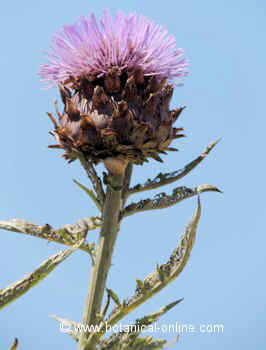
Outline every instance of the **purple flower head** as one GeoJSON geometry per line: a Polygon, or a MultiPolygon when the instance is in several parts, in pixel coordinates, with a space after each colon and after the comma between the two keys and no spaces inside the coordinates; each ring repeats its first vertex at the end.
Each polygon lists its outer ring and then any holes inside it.
{"type": "Polygon", "coordinates": [[[176,42],[173,36],[169,35],[168,31],[161,26],[155,24],[149,20],[142,16],[134,14],[127,15],[121,12],[112,17],[108,11],[105,11],[100,21],[97,21],[93,13],[87,17],[81,17],[78,22],[72,25],[67,25],[53,37],[51,48],[48,54],[48,63],[41,66],[40,73],[42,79],[53,85],[59,83],[65,83],[72,79],[87,78],[92,77],[93,79],[104,75],[111,69],[118,69],[120,72],[141,70],[145,76],[155,76],[161,79],[167,79],[171,80],[184,77],[187,73],[187,62],[184,57],[183,50],[176,47],[176,42]]]}

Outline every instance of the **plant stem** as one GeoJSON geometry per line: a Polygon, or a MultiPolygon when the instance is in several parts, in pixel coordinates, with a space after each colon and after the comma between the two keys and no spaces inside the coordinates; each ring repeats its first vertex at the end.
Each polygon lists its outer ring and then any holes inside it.
{"type": "Polygon", "coordinates": [[[131,163],[129,163],[125,171],[124,183],[123,187],[122,198],[123,203],[122,205],[122,209],[124,209],[124,207],[128,198],[129,194],[129,188],[132,176],[133,168],[133,164],[131,163]]]}
{"type": "MultiPolygon", "coordinates": [[[[97,250],[95,264],[92,269],[91,280],[89,286],[89,292],[86,301],[83,316],[83,325],[88,325],[93,326],[98,324],[99,322],[98,316],[100,312],[108,273],[111,263],[113,251],[119,228],[119,217],[122,205],[122,196],[124,175],[115,175],[113,174],[108,177],[109,181],[103,210],[103,222],[100,234],[99,242],[97,250]]],[[[93,340],[87,345],[87,340],[90,334],[87,330],[82,330],[79,341],[79,350],[91,350],[95,349],[95,340],[93,340]]]]}

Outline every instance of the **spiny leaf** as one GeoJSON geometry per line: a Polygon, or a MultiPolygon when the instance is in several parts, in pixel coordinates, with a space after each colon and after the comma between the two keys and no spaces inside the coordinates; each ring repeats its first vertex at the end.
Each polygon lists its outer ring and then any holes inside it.
{"type": "MultiPolygon", "coordinates": [[[[8,231],[26,234],[39,238],[69,246],[72,246],[81,240],[86,235],[89,230],[93,230],[101,226],[102,222],[101,218],[95,217],[86,218],[74,224],[64,226],[60,228],[54,229],[51,225],[47,224],[43,225],[37,225],[23,219],[13,219],[5,221],[0,221],[0,228],[8,231]]],[[[91,254],[95,253],[94,252],[94,244],[90,244],[87,242],[83,242],[79,248],[91,254]]]]}
{"type": "Polygon", "coordinates": [[[46,260],[34,271],[20,280],[17,281],[4,289],[0,290],[0,309],[5,307],[16,299],[24,294],[33,287],[40,282],[50,274],[55,268],[75,251],[79,246],[83,242],[81,242],[74,247],[67,250],[58,252],[46,260]]]}
{"type": "Polygon", "coordinates": [[[82,154],[79,154],[79,160],[87,174],[92,183],[94,189],[97,194],[98,199],[101,206],[103,206],[103,205],[105,201],[105,193],[103,187],[102,182],[96,171],[94,166],[92,162],[88,161],[82,154]]]}
{"type": "Polygon", "coordinates": [[[78,182],[77,180],[73,179],[73,182],[87,194],[92,200],[95,204],[97,208],[101,211],[102,210],[101,205],[93,191],[89,189],[84,185],[78,182]]]}
{"type": "MultiPolygon", "coordinates": [[[[179,243],[172,253],[167,262],[157,267],[157,269],[145,278],[143,282],[145,286],[144,290],[137,285],[137,287],[134,295],[128,299],[126,303],[121,307],[116,307],[109,316],[106,321],[108,325],[112,326],[128,315],[131,312],[141,305],[146,301],[151,298],[179,276],[188,261],[194,242],[197,228],[201,213],[201,207],[199,197],[198,199],[198,204],[195,212],[191,220],[187,226],[183,235],[179,243]],[[164,280],[162,281],[157,270],[160,269],[164,274],[164,280]]],[[[105,328],[103,326],[97,336],[100,337],[105,333],[105,328]]]]}
{"type": "Polygon", "coordinates": [[[129,216],[140,212],[158,209],[166,208],[174,205],[184,200],[192,197],[202,192],[210,191],[221,192],[218,188],[212,185],[205,184],[199,186],[192,189],[187,187],[181,186],[183,187],[178,187],[173,190],[171,195],[167,195],[166,193],[160,193],[156,195],[152,198],[145,199],[140,201],[136,203],[132,203],[125,208],[122,212],[123,217],[129,216]]]}
{"type": "Polygon", "coordinates": [[[148,326],[155,322],[162,316],[172,309],[173,308],[178,304],[183,301],[183,298],[181,298],[176,301],[169,304],[163,307],[158,311],[149,315],[145,316],[140,319],[139,318],[136,322],[137,325],[142,326],[148,326]]]}
{"type": "Polygon", "coordinates": [[[220,140],[216,140],[218,141],[213,142],[210,144],[208,146],[201,154],[201,155],[189,163],[183,168],[179,170],[169,173],[162,173],[158,174],[155,178],[151,180],[149,179],[146,183],[142,184],[139,184],[130,189],[129,190],[128,194],[132,194],[149,190],[155,189],[165,185],[170,184],[181,179],[182,178],[192,171],[196,166],[200,164],[220,140]]]}

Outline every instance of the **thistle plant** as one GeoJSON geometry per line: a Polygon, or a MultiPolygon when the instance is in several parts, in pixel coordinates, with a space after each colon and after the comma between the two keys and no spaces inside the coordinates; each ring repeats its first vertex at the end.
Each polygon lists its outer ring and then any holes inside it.
{"type": "MultiPolygon", "coordinates": [[[[188,64],[182,49],[177,48],[175,39],[162,27],[141,16],[119,13],[113,17],[107,10],[98,22],[94,15],[80,18],[76,24],[66,26],[53,37],[47,63],[41,66],[40,76],[49,86],[58,86],[63,106],[62,111],[56,103],[56,115],[48,113],[53,125],[52,133],[56,143],[48,147],[63,150],[63,157],[69,162],[78,161],[84,169],[91,183],[91,188],[74,181],[92,200],[99,211],[99,217],[84,218],[75,224],[54,228],[48,224],[41,226],[19,219],[0,222],[0,228],[30,235],[69,246],[69,249],[59,252],[41,264],[35,271],[0,291],[0,307],[4,307],[25,293],[44,278],[77,249],[81,249],[91,257],[92,270],[81,323],[54,316],[59,322],[67,325],[69,335],[77,342],[79,350],[160,349],[165,347],[166,341],[142,336],[142,331],[179,303],[181,299],[171,303],[152,314],[144,316],[126,330],[106,336],[107,326],[113,326],[152,297],[179,276],[188,261],[194,242],[201,211],[199,196],[204,191],[220,191],[217,187],[205,184],[192,188],[182,186],[174,188],[171,194],[159,193],[154,197],[126,204],[130,196],[176,182],[193,170],[215,146],[216,142],[212,143],[195,159],[179,170],[168,173],[161,173],[143,184],[131,185],[131,179],[134,166],[145,165],[152,159],[161,162],[163,155],[177,150],[172,145],[173,140],[183,137],[183,128],[173,126],[185,107],[169,108],[174,89],[188,73],[188,64]],[[126,217],[143,211],[167,208],[193,196],[198,196],[197,208],[183,235],[166,262],[159,265],[143,281],[137,280],[135,290],[131,296],[123,299],[106,285],[116,241],[121,223],[126,217]],[[88,230],[100,229],[97,245],[87,239],[88,230]],[[105,170],[101,175],[97,168],[98,163],[104,163],[105,170]]],[[[18,345],[17,338],[11,348],[16,349],[18,345]]]]}

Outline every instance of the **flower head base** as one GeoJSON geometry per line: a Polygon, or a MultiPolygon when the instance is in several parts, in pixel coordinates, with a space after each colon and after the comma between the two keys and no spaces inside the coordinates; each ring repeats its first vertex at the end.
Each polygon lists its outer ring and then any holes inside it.
{"type": "Polygon", "coordinates": [[[111,158],[121,158],[136,163],[144,163],[149,157],[161,161],[159,154],[173,149],[169,147],[172,140],[183,136],[180,128],[174,128],[173,124],[183,109],[181,108],[170,111],[169,106],[174,87],[167,82],[185,76],[187,65],[181,49],[177,49],[174,38],[168,35],[167,31],[141,16],[118,14],[114,18],[106,11],[99,25],[93,14],[88,18],[81,18],[77,24],[65,27],[61,32],[54,37],[49,63],[41,67],[41,75],[43,79],[51,83],[58,84],[64,106],[64,113],[58,112],[59,123],[50,115],[55,127],[55,137],[59,144],[52,146],[66,150],[65,157],[69,160],[73,160],[81,156],[96,163],[111,158]]]}
{"type": "Polygon", "coordinates": [[[69,81],[69,79],[78,79],[84,77],[92,77],[96,78],[108,73],[110,69],[115,67],[119,72],[141,70],[145,76],[156,76],[165,79],[170,79],[181,78],[187,74],[187,63],[183,56],[183,50],[176,47],[176,42],[174,38],[168,34],[167,30],[160,26],[153,23],[144,17],[135,15],[126,15],[120,12],[114,17],[106,10],[101,20],[98,24],[93,13],[88,18],[82,17],[76,24],[66,26],[54,36],[52,44],[51,50],[48,54],[49,60],[48,64],[42,65],[40,74],[43,79],[53,83],[60,83],[69,81]]]}

